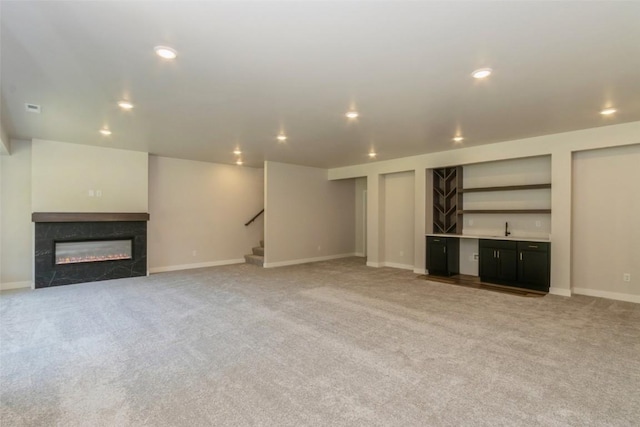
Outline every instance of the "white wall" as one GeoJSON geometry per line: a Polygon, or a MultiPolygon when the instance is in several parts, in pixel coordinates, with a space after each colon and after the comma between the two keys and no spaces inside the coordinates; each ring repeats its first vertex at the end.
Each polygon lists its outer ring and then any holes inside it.
{"type": "Polygon", "coordinates": [[[596,128],[478,146],[384,161],[374,162],[329,170],[329,179],[333,180],[350,178],[367,177],[368,183],[368,260],[367,265],[378,266],[377,261],[384,250],[384,231],[378,227],[378,216],[384,204],[377,195],[379,178],[385,174],[412,170],[416,172],[414,245],[415,249],[414,272],[424,272],[425,264],[425,254],[424,235],[427,228],[421,219],[428,217],[425,200],[424,170],[438,167],[473,164],[492,161],[541,156],[551,156],[551,199],[552,211],[550,220],[551,226],[551,293],[570,296],[572,284],[571,272],[572,254],[571,246],[572,238],[572,153],[592,149],[640,144],[640,121],[596,128]]]}
{"type": "Polygon", "coordinates": [[[367,183],[366,178],[357,178],[355,181],[355,251],[357,256],[365,256],[366,252],[366,197],[367,183]]]}
{"type": "Polygon", "coordinates": [[[33,239],[32,235],[31,208],[31,141],[12,140],[12,155],[0,155],[1,170],[0,179],[0,192],[2,212],[0,219],[0,289],[8,289],[22,287],[31,287],[32,281],[33,239]]]}
{"type": "Polygon", "coordinates": [[[244,262],[243,254],[251,253],[251,248],[258,245],[263,236],[263,215],[246,228],[244,224],[263,208],[263,169],[258,169],[152,156],[149,156],[149,204],[150,220],[148,229],[149,255],[149,268],[151,272],[165,271],[244,262]]]}
{"type": "Polygon", "coordinates": [[[640,181],[640,145],[633,146],[585,151],[573,154],[573,210],[572,273],[575,293],[619,299],[633,300],[640,303],[640,191],[637,186],[640,181]],[[632,277],[630,282],[623,281],[623,273],[629,273],[632,277]]]}
{"type": "Polygon", "coordinates": [[[32,143],[32,208],[34,212],[148,212],[148,154],[141,152],[34,139],[32,143]],[[89,194],[90,190],[94,192],[93,198],[89,194]]]}
{"type": "Polygon", "coordinates": [[[265,267],[287,265],[351,255],[355,255],[355,180],[331,181],[327,180],[327,170],[265,161],[265,267]]]}
{"type": "Polygon", "coordinates": [[[393,267],[413,270],[414,256],[414,171],[384,175],[385,196],[384,213],[384,265],[393,267]]]}

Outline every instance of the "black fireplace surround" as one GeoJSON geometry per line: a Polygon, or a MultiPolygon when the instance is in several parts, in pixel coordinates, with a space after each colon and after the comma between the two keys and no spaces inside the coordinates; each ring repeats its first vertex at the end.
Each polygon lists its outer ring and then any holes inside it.
{"type": "Polygon", "coordinates": [[[35,224],[35,288],[39,288],[113,279],[142,276],[147,275],[147,229],[148,213],[32,213],[32,219],[35,224]],[[124,240],[132,240],[131,259],[117,259],[95,260],[88,262],[56,263],[55,254],[56,243],[69,242],[124,240]]]}

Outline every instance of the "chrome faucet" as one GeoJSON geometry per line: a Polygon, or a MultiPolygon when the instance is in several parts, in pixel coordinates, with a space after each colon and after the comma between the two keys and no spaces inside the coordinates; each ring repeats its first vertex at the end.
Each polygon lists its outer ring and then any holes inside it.
{"type": "Polygon", "coordinates": [[[508,223],[509,222],[505,222],[505,237],[507,237],[512,233],[509,230],[508,223]]]}

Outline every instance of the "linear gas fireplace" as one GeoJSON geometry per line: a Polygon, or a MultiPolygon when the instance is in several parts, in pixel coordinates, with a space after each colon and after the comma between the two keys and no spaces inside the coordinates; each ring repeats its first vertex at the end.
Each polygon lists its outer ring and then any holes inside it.
{"type": "Polygon", "coordinates": [[[54,253],[55,264],[68,264],[92,262],[96,262],[133,259],[133,238],[129,238],[124,240],[109,239],[101,240],[79,241],[56,241],[54,253]]]}
{"type": "Polygon", "coordinates": [[[147,222],[149,217],[148,213],[33,213],[32,218],[35,223],[35,288],[147,275],[146,243],[147,237],[147,222]]]}

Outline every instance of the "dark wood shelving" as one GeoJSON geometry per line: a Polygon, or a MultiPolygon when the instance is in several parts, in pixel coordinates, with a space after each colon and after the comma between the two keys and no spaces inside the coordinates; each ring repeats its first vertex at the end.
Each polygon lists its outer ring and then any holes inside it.
{"type": "Polygon", "coordinates": [[[80,213],[58,212],[34,212],[32,215],[32,222],[104,222],[127,221],[149,221],[149,213],[80,213]]]}
{"type": "Polygon", "coordinates": [[[458,191],[462,193],[481,192],[504,191],[524,190],[547,189],[551,189],[551,183],[545,184],[537,184],[521,185],[503,186],[485,187],[469,188],[459,189],[458,191]]]}
{"type": "Polygon", "coordinates": [[[481,209],[479,210],[459,210],[457,214],[528,214],[526,213],[535,214],[547,214],[551,213],[551,209],[481,209]]]}
{"type": "Polygon", "coordinates": [[[459,213],[462,206],[462,194],[458,191],[462,186],[462,167],[458,166],[454,167],[442,168],[433,169],[433,232],[445,234],[460,234],[462,230],[462,221],[459,213]]]}

